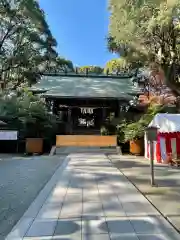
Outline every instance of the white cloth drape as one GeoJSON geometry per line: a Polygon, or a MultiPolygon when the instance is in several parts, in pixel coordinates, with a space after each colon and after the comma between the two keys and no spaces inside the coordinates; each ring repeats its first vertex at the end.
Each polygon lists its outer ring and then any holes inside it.
{"type": "Polygon", "coordinates": [[[167,157],[166,148],[166,142],[165,138],[160,137],[162,138],[160,138],[160,143],[161,155],[161,159],[164,161],[166,161],[167,157]]]}

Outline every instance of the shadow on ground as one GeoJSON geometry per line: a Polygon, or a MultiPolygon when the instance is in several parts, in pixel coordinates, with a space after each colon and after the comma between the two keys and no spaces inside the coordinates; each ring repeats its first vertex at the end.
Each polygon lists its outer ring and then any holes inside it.
{"type": "Polygon", "coordinates": [[[150,182],[150,166],[146,159],[140,160],[136,158],[131,157],[123,159],[123,155],[122,158],[118,160],[112,158],[111,160],[115,166],[117,168],[138,188],[159,211],[165,216],[169,218],[169,219],[176,228],[180,230],[180,210],[179,206],[180,198],[180,169],[175,167],[171,167],[162,165],[155,165],[155,180],[158,187],[151,187],[150,182]]]}

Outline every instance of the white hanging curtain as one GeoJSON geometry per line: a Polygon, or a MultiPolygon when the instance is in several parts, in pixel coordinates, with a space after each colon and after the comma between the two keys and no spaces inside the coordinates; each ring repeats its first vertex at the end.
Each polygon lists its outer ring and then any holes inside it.
{"type": "Polygon", "coordinates": [[[83,114],[90,113],[88,114],[93,114],[94,110],[94,108],[81,108],[81,113],[83,114]]]}

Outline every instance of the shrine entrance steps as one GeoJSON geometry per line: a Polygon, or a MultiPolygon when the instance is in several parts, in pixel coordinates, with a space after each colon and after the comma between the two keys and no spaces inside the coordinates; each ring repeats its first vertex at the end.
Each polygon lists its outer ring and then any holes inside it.
{"type": "Polygon", "coordinates": [[[84,130],[80,129],[75,129],[77,130],[73,130],[72,135],[100,135],[100,130],[92,129],[82,129],[84,130]]]}
{"type": "Polygon", "coordinates": [[[68,154],[79,153],[85,153],[88,154],[86,155],[95,153],[104,154],[117,154],[117,149],[115,148],[108,148],[92,147],[57,147],[56,150],[56,155],[68,154]]]}
{"type": "Polygon", "coordinates": [[[98,153],[109,154],[120,153],[119,149],[117,146],[117,136],[110,136],[90,135],[57,135],[56,138],[56,154],[60,154],[81,153],[98,153]]]}

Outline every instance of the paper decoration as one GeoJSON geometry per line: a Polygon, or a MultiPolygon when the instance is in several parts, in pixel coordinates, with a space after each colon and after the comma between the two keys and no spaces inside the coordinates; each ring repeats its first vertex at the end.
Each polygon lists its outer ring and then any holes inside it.
{"type": "Polygon", "coordinates": [[[86,119],[84,119],[80,118],[79,120],[79,124],[84,126],[85,124],[86,126],[86,119]]]}
{"type": "Polygon", "coordinates": [[[79,120],[79,124],[85,126],[89,127],[90,126],[94,126],[94,119],[90,120],[91,121],[84,119],[80,118],[79,120]]]}
{"type": "Polygon", "coordinates": [[[93,114],[94,110],[94,108],[81,108],[81,113],[86,114],[86,113],[93,114]]]}

